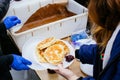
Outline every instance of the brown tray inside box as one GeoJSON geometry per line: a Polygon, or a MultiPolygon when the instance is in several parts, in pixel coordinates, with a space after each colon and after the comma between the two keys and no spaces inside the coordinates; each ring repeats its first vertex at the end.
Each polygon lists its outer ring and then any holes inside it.
{"type": "Polygon", "coordinates": [[[56,21],[61,19],[66,18],[71,16],[76,15],[76,14],[67,10],[66,5],[58,4],[49,4],[45,6],[40,8],[33,14],[31,16],[25,23],[20,30],[19,30],[15,33],[18,33],[31,29],[42,25],[56,21]]]}

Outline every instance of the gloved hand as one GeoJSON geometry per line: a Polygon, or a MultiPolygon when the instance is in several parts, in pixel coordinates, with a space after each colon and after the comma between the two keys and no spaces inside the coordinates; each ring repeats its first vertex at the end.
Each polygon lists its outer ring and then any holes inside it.
{"type": "Polygon", "coordinates": [[[6,29],[9,29],[14,26],[21,23],[21,19],[20,21],[16,16],[9,16],[5,18],[4,21],[3,21],[6,27],[6,29]]]}
{"type": "Polygon", "coordinates": [[[13,58],[14,58],[12,63],[11,66],[13,69],[18,70],[29,70],[29,67],[26,65],[31,65],[32,63],[24,58],[20,56],[13,54],[13,58]]]}
{"type": "Polygon", "coordinates": [[[89,37],[88,36],[86,32],[84,31],[81,32],[77,34],[73,34],[71,37],[72,42],[75,42],[81,39],[85,39],[89,37]]]}

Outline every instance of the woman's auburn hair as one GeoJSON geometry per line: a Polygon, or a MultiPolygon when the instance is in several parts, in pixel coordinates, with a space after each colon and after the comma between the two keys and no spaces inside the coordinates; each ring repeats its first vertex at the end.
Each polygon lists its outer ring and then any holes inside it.
{"type": "Polygon", "coordinates": [[[93,37],[96,41],[99,46],[103,48],[105,48],[107,44],[108,41],[112,35],[112,34],[119,23],[120,21],[120,0],[90,0],[90,2],[88,6],[89,17],[91,21],[93,24],[92,29],[91,27],[91,32],[93,37]]]}

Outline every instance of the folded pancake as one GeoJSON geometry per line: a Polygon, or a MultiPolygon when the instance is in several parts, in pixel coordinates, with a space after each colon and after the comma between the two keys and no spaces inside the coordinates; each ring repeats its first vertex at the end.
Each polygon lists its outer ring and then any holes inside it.
{"type": "Polygon", "coordinates": [[[36,49],[36,53],[38,61],[42,63],[43,63],[47,62],[46,58],[45,60],[43,53],[44,55],[44,51],[42,50],[36,49]]]}
{"type": "Polygon", "coordinates": [[[48,62],[54,65],[60,64],[63,60],[64,56],[64,47],[62,45],[58,44],[55,44],[51,46],[46,49],[43,55],[44,55],[44,56],[48,62]]]}
{"type": "Polygon", "coordinates": [[[41,50],[46,48],[50,46],[56,42],[58,40],[53,37],[49,37],[51,38],[48,38],[40,42],[37,46],[37,48],[41,50]]]}

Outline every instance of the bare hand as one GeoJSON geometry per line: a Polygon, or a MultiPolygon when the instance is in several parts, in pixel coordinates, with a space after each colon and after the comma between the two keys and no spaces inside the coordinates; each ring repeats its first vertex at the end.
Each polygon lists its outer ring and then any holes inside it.
{"type": "Polygon", "coordinates": [[[63,68],[63,66],[64,65],[60,64],[58,65],[58,69],[55,70],[55,72],[66,78],[68,80],[76,80],[78,78],[77,75],[74,74],[71,70],[63,68]]]}

